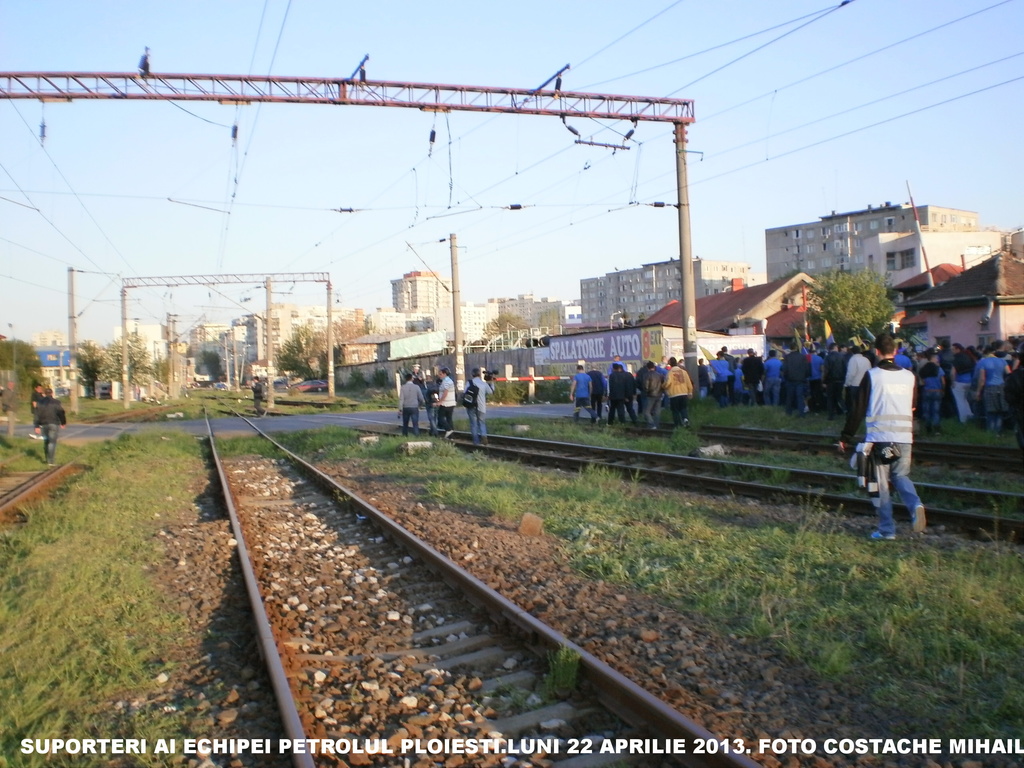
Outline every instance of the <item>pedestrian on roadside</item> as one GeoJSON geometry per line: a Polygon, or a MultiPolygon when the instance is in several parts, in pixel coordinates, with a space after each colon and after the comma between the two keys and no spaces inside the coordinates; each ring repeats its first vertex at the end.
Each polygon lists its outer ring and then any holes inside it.
{"type": "Polygon", "coordinates": [[[595,363],[588,372],[592,382],[591,391],[591,408],[596,412],[599,423],[603,415],[603,403],[607,390],[605,378],[602,373],[598,370],[595,363]]]}
{"type": "Polygon", "coordinates": [[[474,406],[466,405],[467,415],[469,419],[472,441],[474,445],[488,445],[486,422],[486,395],[494,393],[494,388],[490,381],[491,375],[481,376],[481,368],[472,368],[472,378],[467,385],[467,393],[473,388],[476,389],[474,406]]]}
{"type": "Polygon", "coordinates": [[[415,381],[412,373],[406,373],[405,382],[400,389],[399,396],[399,410],[402,420],[402,435],[408,437],[409,425],[412,424],[414,436],[419,436],[419,409],[424,406],[425,402],[421,388],[415,381]]]}
{"type": "Polygon", "coordinates": [[[766,405],[773,406],[778,406],[780,403],[780,393],[782,380],[781,373],[783,362],[775,348],[768,351],[768,357],[764,364],[765,373],[764,382],[764,401],[766,405]]]}
{"type": "Polygon", "coordinates": [[[59,431],[66,427],[66,414],[60,401],[53,397],[53,390],[47,387],[43,392],[43,397],[38,401],[33,418],[35,433],[42,435],[46,463],[50,466],[54,466],[56,445],[59,431]]]}
{"type": "Polygon", "coordinates": [[[620,423],[625,423],[625,416],[627,412],[633,426],[637,426],[638,422],[633,403],[636,387],[636,383],[633,374],[627,371],[623,363],[615,361],[612,366],[612,372],[608,379],[609,401],[608,425],[613,424],[617,418],[620,423]]]}
{"type": "Polygon", "coordinates": [[[968,393],[971,387],[975,365],[975,360],[965,349],[963,345],[958,343],[952,343],[953,355],[951,373],[953,380],[951,386],[953,398],[956,406],[958,418],[961,424],[966,424],[973,416],[972,408],[968,400],[968,393]]]}
{"type": "Polygon", "coordinates": [[[844,383],[846,412],[849,414],[864,376],[872,367],[872,362],[867,353],[866,349],[858,345],[852,345],[851,354],[847,362],[846,375],[844,383]]]}
{"type": "Polygon", "coordinates": [[[437,414],[439,391],[440,377],[433,375],[428,375],[425,380],[423,391],[425,399],[425,410],[429,427],[429,435],[433,437],[438,435],[439,431],[437,421],[437,414]]]}
{"type": "Polygon", "coordinates": [[[940,434],[941,405],[945,390],[945,378],[940,366],[937,351],[929,348],[924,354],[925,362],[919,367],[918,376],[921,383],[921,394],[919,406],[919,411],[927,433],[932,434],[940,434]]]}
{"type": "Polygon", "coordinates": [[[828,345],[828,353],[825,359],[823,375],[827,408],[827,420],[833,420],[835,416],[845,413],[844,402],[845,384],[847,369],[847,359],[845,346],[834,343],[828,345]]]}
{"type": "Polygon", "coordinates": [[[15,434],[17,398],[17,394],[14,382],[8,381],[6,384],[6,388],[0,391],[0,399],[2,399],[2,410],[7,420],[7,438],[13,438],[15,434]]]}
{"type": "Polygon", "coordinates": [[[711,389],[710,370],[706,362],[703,358],[698,358],[698,385],[699,397],[703,399],[707,397],[711,389]]]}
{"type": "Polygon", "coordinates": [[[889,540],[897,538],[890,487],[890,480],[910,513],[913,533],[921,533],[926,527],[925,509],[910,477],[913,436],[913,413],[916,382],[914,374],[894,363],[896,345],[891,335],[883,334],[874,339],[879,363],[865,374],[837,445],[841,453],[853,439],[863,420],[866,424],[866,436],[861,452],[870,494],[872,481],[877,483],[877,496],[874,501],[878,514],[878,527],[869,537],[876,540],[889,540]]]}
{"type": "Polygon", "coordinates": [[[438,388],[438,399],[437,416],[438,430],[443,433],[443,438],[450,438],[454,431],[453,416],[454,410],[457,403],[456,392],[456,385],[450,376],[451,370],[447,367],[441,367],[440,372],[441,376],[438,388]]]}
{"type": "Polygon", "coordinates": [[[718,402],[719,406],[724,408],[729,404],[730,394],[730,385],[732,381],[732,372],[724,351],[719,351],[716,355],[716,359],[709,362],[713,377],[712,382],[712,397],[718,402]]]}
{"type": "Polygon", "coordinates": [[[597,424],[598,416],[591,407],[590,393],[593,382],[590,376],[584,370],[584,365],[577,365],[577,372],[571,380],[569,398],[574,404],[574,410],[573,417],[575,422],[579,422],[581,410],[585,409],[591,415],[591,424],[597,424]]]}
{"type": "Polygon", "coordinates": [[[662,405],[662,396],[664,389],[664,380],[653,361],[648,361],[646,365],[647,372],[644,378],[644,408],[643,413],[649,429],[657,429],[660,422],[660,416],[662,405]]]}
{"type": "Polygon", "coordinates": [[[253,395],[254,409],[257,417],[262,417],[265,413],[262,403],[265,397],[265,387],[259,376],[254,376],[251,388],[253,395]]]}
{"type": "Polygon", "coordinates": [[[799,346],[785,356],[781,372],[787,388],[786,412],[787,416],[796,413],[798,418],[802,418],[807,410],[806,401],[807,387],[811,372],[811,368],[808,355],[799,346]]]}
{"type": "Polygon", "coordinates": [[[689,427],[688,410],[688,402],[693,393],[693,385],[688,373],[673,356],[669,361],[670,366],[664,388],[668,396],[674,427],[689,427]]]}
{"type": "Polygon", "coordinates": [[[758,404],[758,399],[763,393],[763,380],[765,373],[765,367],[762,359],[752,348],[747,350],[747,356],[741,361],[740,369],[747,405],[752,406],[758,404]]]}
{"type": "Polygon", "coordinates": [[[1003,395],[1003,389],[1006,375],[1011,372],[1006,357],[998,354],[1002,349],[1002,342],[998,341],[986,347],[982,359],[976,364],[977,384],[977,395],[984,408],[987,432],[1001,433],[1006,405],[1003,395]]]}

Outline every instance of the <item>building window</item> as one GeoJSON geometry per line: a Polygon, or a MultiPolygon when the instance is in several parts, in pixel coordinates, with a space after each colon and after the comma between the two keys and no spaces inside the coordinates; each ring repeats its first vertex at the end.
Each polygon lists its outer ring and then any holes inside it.
{"type": "Polygon", "coordinates": [[[895,222],[895,218],[893,217],[886,217],[885,222],[887,227],[891,228],[894,224],[895,222]]]}
{"type": "Polygon", "coordinates": [[[827,242],[823,242],[822,245],[822,251],[827,251],[828,249],[828,244],[827,242]]]}
{"type": "Polygon", "coordinates": [[[876,219],[872,219],[869,224],[869,228],[872,230],[877,230],[879,227],[879,221],[876,219]]]}
{"type": "Polygon", "coordinates": [[[900,268],[903,269],[911,268],[916,266],[916,250],[912,248],[900,252],[900,268]]]}
{"type": "Polygon", "coordinates": [[[897,258],[897,252],[886,252],[886,269],[893,272],[896,268],[897,258]]]}
{"type": "Polygon", "coordinates": [[[796,239],[800,239],[801,235],[801,230],[795,230],[794,233],[794,238],[796,239]]]}

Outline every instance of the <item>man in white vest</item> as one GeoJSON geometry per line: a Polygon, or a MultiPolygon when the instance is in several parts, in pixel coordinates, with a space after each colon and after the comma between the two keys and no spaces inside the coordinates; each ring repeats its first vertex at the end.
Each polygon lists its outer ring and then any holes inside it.
{"type": "Polygon", "coordinates": [[[853,439],[863,419],[867,425],[863,451],[868,457],[868,465],[874,469],[868,475],[873,479],[877,476],[877,492],[878,528],[869,538],[887,540],[897,538],[889,485],[890,479],[910,513],[913,533],[921,533],[926,527],[925,509],[909,476],[911,464],[913,436],[913,410],[916,393],[916,379],[913,373],[898,366],[894,361],[896,347],[894,339],[886,333],[874,340],[879,363],[865,374],[858,389],[838,444],[841,452],[853,439]]]}

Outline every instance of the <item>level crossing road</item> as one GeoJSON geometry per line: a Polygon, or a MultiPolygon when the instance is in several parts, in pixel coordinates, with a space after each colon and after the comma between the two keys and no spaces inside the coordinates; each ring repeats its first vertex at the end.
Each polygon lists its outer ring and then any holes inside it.
{"type": "MultiPolygon", "coordinates": [[[[338,426],[358,429],[362,427],[400,424],[396,409],[343,413],[280,414],[259,419],[260,428],[269,433],[289,432],[328,426],[338,426]]],[[[200,420],[166,419],[160,422],[92,424],[77,424],[69,413],[68,425],[59,436],[59,443],[73,445],[102,440],[115,439],[122,434],[131,432],[178,430],[198,436],[206,435],[206,421],[200,420]]],[[[557,418],[572,415],[572,407],[570,403],[514,405],[488,405],[487,413],[488,419],[505,418],[557,418]]],[[[253,430],[239,417],[221,417],[216,419],[219,436],[250,436],[253,430]]],[[[469,431],[468,419],[464,408],[456,407],[454,417],[455,429],[469,431]]],[[[29,437],[35,433],[30,425],[19,425],[16,436],[29,437]]],[[[421,412],[420,427],[422,435],[427,433],[427,421],[425,415],[421,412]]],[[[240,406],[244,411],[251,410],[251,401],[240,406]]]]}

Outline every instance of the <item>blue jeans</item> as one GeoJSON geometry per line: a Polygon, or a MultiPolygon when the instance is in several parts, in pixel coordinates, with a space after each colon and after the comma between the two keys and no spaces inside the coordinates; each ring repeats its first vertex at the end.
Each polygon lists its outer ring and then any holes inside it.
{"type": "Polygon", "coordinates": [[[938,428],[940,424],[940,410],[942,399],[944,394],[942,390],[923,390],[920,406],[922,419],[929,428],[938,428]]]}
{"type": "Polygon", "coordinates": [[[486,427],[486,419],[485,414],[481,414],[476,408],[468,408],[466,409],[470,424],[470,430],[473,444],[479,445],[482,438],[486,438],[487,434],[486,427]]]}
{"type": "Polygon", "coordinates": [[[879,519],[878,531],[884,535],[894,535],[896,531],[893,515],[893,505],[889,487],[890,481],[900,496],[901,500],[910,512],[911,522],[915,519],[916,507],[922,503],[909,476],[911,464],[912,444],[898,444],[902,456],[890,465],[878,464],[877,471],[879,495],[876,501],[879,519]]]}
{"type": "Polygon", "coordinates": [[[429,436],[436,436],[438,431],[436,407],[427,406],[425,409],[429,427],[429,436]]]}
{"type": "Polygon", "coordinates": [[[799,382],[787,381],[787,388],[788,394],[786,406],[786,414],[790,416],[795,410],[799,418],[804,416],[805,401],[807,386],[807,382],[799,382]]]}
{"type": "Polygon", "coordinates": [[[774,406],[778,406],[780,402],[781,377],[766,378],[764,385],[764,397],[766,405],[774,406]]]}
{"type": "Polygon", "coordinates": [[[57,443],[60,425],[56,424],[43,424],[40,428],[41,434],[44,441],[44,450],[47,464],[54,464],[55,451],[57,443]]]}
{"type": "Polygon", "coordinates": [[[402,408],[402,436],[408,436],[408,429],[411,421],[413,429],[414,436],[419,436],[419,408],[402,408]]]}

